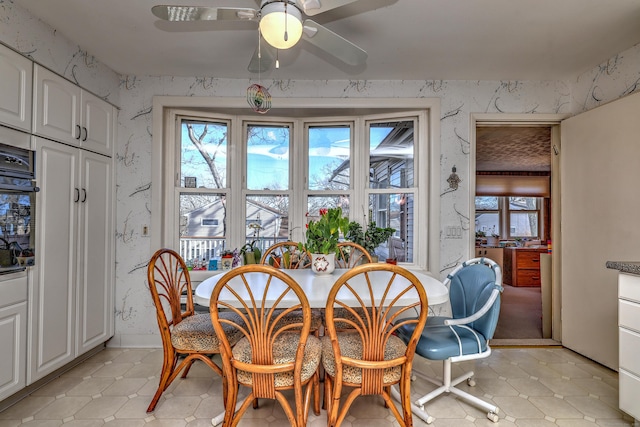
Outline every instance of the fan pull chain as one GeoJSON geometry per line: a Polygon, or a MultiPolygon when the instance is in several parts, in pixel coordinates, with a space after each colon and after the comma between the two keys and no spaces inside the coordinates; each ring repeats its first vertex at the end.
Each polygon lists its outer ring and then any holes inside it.
{"type": "Polygon", "coordinates": [[[288,4],[289,3],[285,2],[284,13],[285,11],[285,26],[284,41],[288,41],[288,23],[287,10],[288,4]]]}
{"type": "Polygon", "coordinates": [[[276,59],[275,63],[276,69],[279,69],[279,49],[276,49],[276,59]]]}

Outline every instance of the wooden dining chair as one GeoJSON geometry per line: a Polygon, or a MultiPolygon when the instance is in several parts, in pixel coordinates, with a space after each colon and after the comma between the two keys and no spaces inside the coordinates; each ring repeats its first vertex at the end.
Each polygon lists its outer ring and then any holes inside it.
{"type": "Polygon", "coordinates": [[[310,254],[305,250],[300,250],[297,242],[291,241],[287,241],[283,242],[279,242],[266,249],[260,261],[260,264],[270,265],[276,268],[293,269],[306,268],[310,268],[311,262],[310,254]]]}
{"type": "Polygon", "coordinates": [[[328,426],[337,427],[342,423],[351,405],[358,396],[369,395],[380,395],[401,426],[412,426],[412,417],[410,395],[410,380],[415,348],[421,332],[426,322],[428,302],[423,286],[413,274],[400,266],[381,263],[371,263],[355,267],[347,271],[336,281],[327,299],[325,327],[326,336],[322,340],[323,365],[325,372],[325,403],[328,414],[328,426]],[[404,325],[414,325],[415,334],[406,344],[394,333],[404,325]],[[400,388],[402,414],[391,400],[391,386],[397,384],[400,388]],[[415,297],[415,302],[409,305],[399,306],[398,298],[403,296],[415,297]],[[360,302],[360,306],[353,308],[342,300],[348,297],[356,297],[360,302]],[[338,332],[335,323],[348,324],[352,330],[338,332]],[[336,318],[335,312],[338,307],[351,315],[336,318]],[[345,399],[341,400],[344,386],[352,389],[345,399]],[[359,309],[366,314],[363,319],[358,313],[359,309]]]}
{"type": "Polygon", "coordinates": [[[372,258],[368,251],[360,245],[354,242],[348,241],[338,243],[338,255],[336,258],[336,268],[347,269],[365,263],[372,263],[372,258]]]}
{"type": "MultiPolygon", "coordinates": [[[[282,269],[297,269],[310,268],[311,264],[311,255],[305,250],[301,251],[297,242],[292,241],[278,242],[266,249],[260,261],[260,264],[267,265],[282,269]]],[[[311,330],[314,335],[319,336],[319,332],[323,325],[323,313],[321,309],[312,309],[312,321],[311,330]]],[[[299,323],[301,320],[301,313],[293,311],[282,320],[283,323],[299,323]]]]}
{"type": "MultiPolygon", "coordinates": [[[[198,359],[203,362],[217,373],[222,375],[222,369],[212,361],[211,356],[220,352],[220,342],[211,322],[209,313],[196,314],[194,310],[191,281],[186,264],[178,253],[170,249],[159,249],[151,258],[147,268],[148,285],[155,308],[163,346],[163,361],[158,388],[146,411],[153,412],[162,394],[178,375],[183,372],[182,379],[186,377],[193,363],[198,359]],[[181,304],[181,298],[184,302],[184,309],[181,304]]],[[[242,337],[236,330],[225,327],[225,341],[233,345],[242,337]]],[[[223,318],[241,321],[239,317],[231,312],[219,315],[223,318]]]]}
{"type": "Polygon", "coordinates": [[[310,334],[311,324],[311,311],[307,298],[298,284],[289,276],[280,270],[264,265],[246,265],[232,270],[219,279],[212,292],[210,306],[211,320],[217,333],[222,333],[225,327],[230,327],[240,332],[243,337],[233,346],[224,336],[221,341],[221,350],[225,387],[227,393],[223,426],[236,426],[245,412],[256,399],[275,399],[281,404],[291,426],[302,427],[306,425],[312,399],[314,413],[318,416],[320,411],[319,382],[318,370],[321,356],[321,344],[318,338],[310,334]],[[297,323],[280,324],[283,318],[294,311],[302,312],[301,321],[297,323]],[[240,385],[247,387],[251,390],[244,400],[237,406],[240,385]],[[294,389],[295,412],[282,391],[294,389]],[[241,318],[240,322],[221,316],[219,310],[227,310],[241,318]],[[283,303],[283,296],[293,296],[296,303],[283,303]]]}

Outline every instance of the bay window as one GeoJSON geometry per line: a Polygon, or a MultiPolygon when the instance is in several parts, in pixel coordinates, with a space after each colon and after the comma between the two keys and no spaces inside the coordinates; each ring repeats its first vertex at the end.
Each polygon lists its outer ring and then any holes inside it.
{"type": "Polygon", "coordinates": [[[415,221],[421,210],[426,214],[434,211],[429,199],[432,179],[439,174],[431,169],[434,159],[427,131],[427,110],[336,116],[324,116],[325,110],[285,115],[228,115],[216,109],[167,108],[164,115],[161,173],[155,175],[163,189],[157,206],[161,206],[164,245],[177,248],[185,259],[207,259],[218,255],[224,250],[238,248],[254,240],[262,250],[279,241],[304,241],[307,220],[317,217],[321,208],[341,207],[345,215],[366,227],[373,222],[379,227],[392,227],[397,231],[376,250],[380,258],[393,257],[402,262],[426,267],[431,263],[426,249],[438,246],[429,234],[430,228],[438,219],[415,221]],[[421,250],[424,259],[416,259],[421,250]]]}

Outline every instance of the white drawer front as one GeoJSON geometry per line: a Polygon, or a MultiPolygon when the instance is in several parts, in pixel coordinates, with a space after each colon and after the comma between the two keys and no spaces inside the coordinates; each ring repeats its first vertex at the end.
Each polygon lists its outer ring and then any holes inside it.
{"type": "Polygon", "coordinates": [[[26,273],[23,277],[14,278],[2,278],[5,280],[0,280],[0,307],[8,306],[22,302],[27,300],[28,285],[26,273]]]}
{"type": "Polygon", "coordinates": [[[619,373],[619,408],[626,413],[632,416],[636,419],[640,419],[640,377],[635,376],[621,369],[619,373]]]}
{"type": "Polygon", "coordinates": [[[619,300],[619,312],[618,314],[619,326],[628,328],[640,332],[640,304],[627,301],[623,300],[619,300]]]}
{"type": "Polygon", "coordinates": [[[620,273],[618,282],[619,286],[619,297],[622,298],[635,301],[640,303],[640,276],[620,273]]]}
{"type": "Polygon", "coordinates": [[[640,376],[640,357],[637,356],[640,355],[640,334],[620,327],[619,334],[619,367],[636,375],[640,376]]]}

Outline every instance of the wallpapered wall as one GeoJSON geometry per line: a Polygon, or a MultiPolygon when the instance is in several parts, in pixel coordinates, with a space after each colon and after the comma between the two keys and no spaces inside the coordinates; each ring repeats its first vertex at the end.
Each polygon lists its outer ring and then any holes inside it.
{"type": "MultiPolygon", "coordinates": [[[[119,76],[90,54],[8,0],[0,0],[0,41],[103,98],[120,107],[116,151],[116,335],[109,344],[116,346],[159,345],[155,316],[146,285],[146,263],[155,248],[150,248],[150,239],[141,236],[142,225],[151,223],[151,184],[152,96],[159,95],[230,97],[244,97],[247,86],[254,82],[247,79],[217,79],[213,77],[195,77],[191,78],[138,76],[119,76]]],[[[443,276],[469,254],[469,190],[468,181],[470,142],[470,113],[579,113],[638,90],[640,79],[640,44],[568,81],[450,81],[444,80],[404,81],[262,81],[275,99],[289,97],[329,97],[333,98],[366,97],[439,98],[441,103],[441,214],[441,228],[452,225],[461,225],[465,231],[463,239],[441,240],[440,271],[434,273],[443,276]],[[449,190],[446,181],[454,164],[462,181],[456,191],[449,190]]]]}

